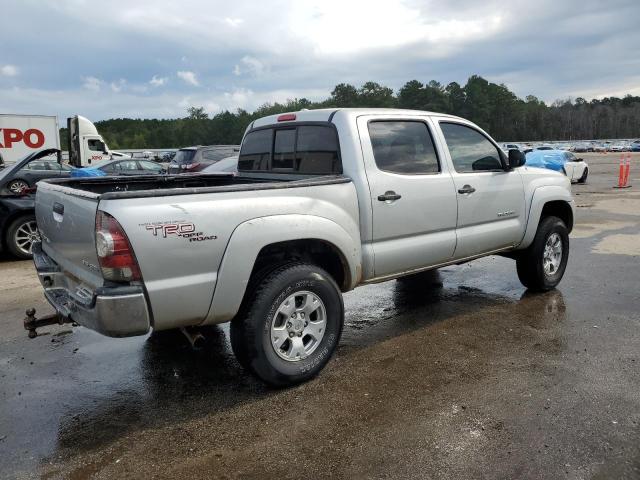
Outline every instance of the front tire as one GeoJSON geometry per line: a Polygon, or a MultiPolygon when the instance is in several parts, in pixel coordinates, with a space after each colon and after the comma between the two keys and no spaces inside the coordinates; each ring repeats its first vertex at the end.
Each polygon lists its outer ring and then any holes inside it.
{"type": "Polygon", "coordinates": [[[18,195],[24,190],[29,188],[29,184],[24,180],[20,179],[15,179],[8,183],[7,187],[13,194],[18,195]]]}
{"type": "Polygon", "coordinates": [[[34,242],[40,239],[37,227],[35,215],[27,215],[17,218],[12,222],[7,230],[5,241],[7,248],[11,254],[20,259],[28,259],[32,258],[32,247],[34,242]]]}
{"type": "Polygon", "coordinates": [[[520,254],[516,261],[518,277],[523,285],[533,291],[547,291],[556,287],[563,277],[568,260],[569,252],[569,239],[567,227],[561,219],[552,215],[541,220],[533,242],[527,249],[520,254]]]}
{"type": "Polygon", "coordinates": [[[586,182],[588,175],[588,168],[585,168],[585,169],[582,175],[578,181],[578,183],[582,184],[586,183],[586,182]]]}
{"type": "Polygon", "coordinates": [[[341,292],[332,277],[321,268],[314,265],[301,263],[284,265],[274,270],[248,288],[243,306],[231,325],[230,332],[232,349],[241,365],[269,385],[280,387],[289,386],[309,380],[321,371],[333,354],[340,338],[344,319],[344,308],[341,292]]]}

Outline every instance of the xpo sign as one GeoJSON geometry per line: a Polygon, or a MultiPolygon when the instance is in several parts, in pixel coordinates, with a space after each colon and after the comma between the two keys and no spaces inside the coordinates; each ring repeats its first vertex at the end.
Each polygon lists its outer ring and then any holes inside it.
{"type": "Polygon", "coordinates": [[[27,155],[37,150],[49,148],[59,148],[60,144],[59,139],[59,132],[57,118],[53,116],[25,115],[8,115],[0,114],[0,152],[5,162],[10,163],[14,162],[27,155]]]}
{"type": "Polygon", "coordinates": [[[25,131],[24,132],[19,129],[13,128],[4,128],[0,130],[0,148],[12,148],[13,143],[23,142],[27,146],[34,149],[43,147],[45,141],[45,134],[40,130],[32,128],[25,131]]]}

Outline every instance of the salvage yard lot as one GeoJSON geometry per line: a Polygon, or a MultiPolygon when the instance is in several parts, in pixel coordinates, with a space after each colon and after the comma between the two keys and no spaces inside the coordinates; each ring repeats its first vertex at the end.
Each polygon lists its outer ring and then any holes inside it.
{"type": "Polygon", "coordinates": [[[530,294],[519,284],[513,261],[495,256],[428,275],[419,283],[390,282],[360,288],[345,295],[345,329],[337,354],[317,379],[286,391],[268,389],[241,370],[229,349],[226,326],[208,329],[205,348],[194,352],[180,334],[166,333],[120,340],[106,338],[82,328],[52,327],[35,340],[28,340],[21,323],[25,308],[35,306],[40,315],[50,311],[30,263],[3,258],[0,267],[3,288],[0,295],[0,470],[2,478],[132,478],[155,477],[190,478],[318,478],[634,478],[640,478],[640,292],[640,155],[632,154],[630,190],[614,190],[619,154],[581,154],[591,167],[587,184],[572,187],[578,208],[567,274],[557,290],[544,294],[530,294]]]}

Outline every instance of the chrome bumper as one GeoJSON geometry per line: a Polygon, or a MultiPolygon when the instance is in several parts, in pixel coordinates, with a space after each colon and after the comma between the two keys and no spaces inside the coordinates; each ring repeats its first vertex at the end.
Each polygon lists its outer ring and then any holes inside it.
{"type": "Polygon", "coordinates": [[[45,292],[45,296],[49,302],[61,316],[104,335],[112,337],[124,337],[142,335],[148,332],[150,328],[150,315],[142,286],[99,287],[94,293],[84,289],[73,279],[64,273],[61,269],[41,248],[41,244],[38,242],[33,245],[33,257],[38,276],[45,292]]]}

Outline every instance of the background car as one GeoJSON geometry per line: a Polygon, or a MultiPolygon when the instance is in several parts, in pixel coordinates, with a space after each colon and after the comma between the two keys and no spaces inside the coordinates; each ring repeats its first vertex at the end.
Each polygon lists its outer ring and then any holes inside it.
{"type": "Polygon", "coordinates": [[[588,175],[588,164],[582,159],[577,157],[571,152],[560,150],[537,150],[526,154],[526,165],[531,167],[544,168],[557,171],[562,172],[572,181],[580,183],[585,183],[588,175]]]}
{"type": "Polygon", "coordinates": [[[121,160],[107,160],[97,163],[90,167],[74,169],[70,177],[85,177],[108,176],[133,175],[141,175],[164,174],[164,169],[155,162],[147,160],[125,159],[121,160]]]}
{"type": "Polygon", "coordinates": [[[229,145],[215,145],[213,146],[202,146],[188,147],[178,150],[168,166],[168,173],[173,174],[196,172],[200,171],[224,158],[239,154],[239,146],[229,145]]]}
{"type": "Polygon", "coordinates": [[[12,165],[8,166],[0,171],[0,195],[17,195],[26,189],[33,188],[38,181],[49,178],[69,177],[71,173],[74,169],[68,165],[61,163],[60,151],[56,149],[45,149],[30,154],[24,157],[12,165]]]}
{"type": "Polygon", "coordinates": [[[233,173],[237,172],[238,156],[227,157],[203,169],[200,173],[217,173],[222,172],[229,173],[233,173]]]}
{"type": "Polygon", "coordinates": [[[632,142],[630,146],[630,151],[635,152],[640,152],[640,140],[638,140],[633,142],[632,142]]]}
{"type": "Polygon", "coordinates": [[[31,258],[33,242],[40,239],[38,232],[35,216],[35,194],[31,193],[22,195],[0,197],[0,251],[7,251],[17,258],[22,259],[26,259],[31,258]]]}

